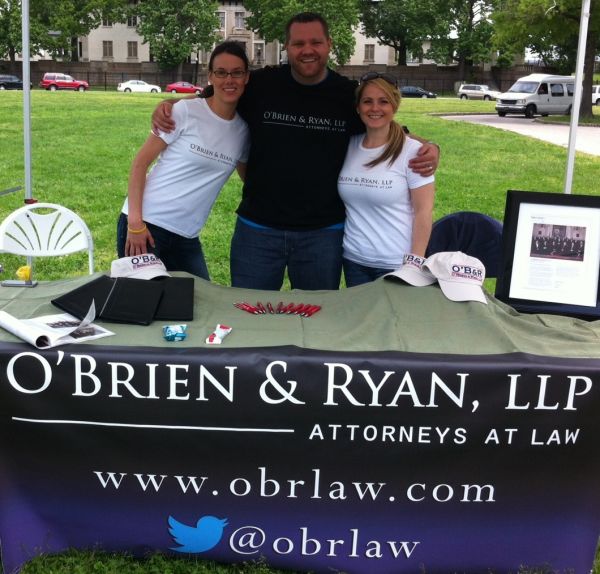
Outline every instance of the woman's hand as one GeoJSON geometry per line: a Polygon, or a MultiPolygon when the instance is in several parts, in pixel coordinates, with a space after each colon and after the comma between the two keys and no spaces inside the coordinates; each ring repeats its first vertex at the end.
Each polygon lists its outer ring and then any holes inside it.
{"type": "Polygon", "coordinates": [[[132,233],[128,231],[125,247],[125,256],[131,256],[140,255],[148,252],[148,245],[153,248],[156,247],[152,236],[147,226],[144,231],[140,233],[132,233]]]}

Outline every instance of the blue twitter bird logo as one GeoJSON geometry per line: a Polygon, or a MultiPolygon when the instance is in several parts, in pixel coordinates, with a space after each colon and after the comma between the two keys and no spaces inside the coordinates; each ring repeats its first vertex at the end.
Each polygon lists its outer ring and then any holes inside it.
{"type": "Polygon", "coordinates": [[[211,549],[216,546],[221,539],[224,527],[229,523],[227,519],[220,519],[214,516],[208,515],[200,518],[195,527],[184,524],[180,522],[171,516],[168,517],[169,531],[175,542],[181,546],[169,549],[184,553],[200,553],[211,549]]]}

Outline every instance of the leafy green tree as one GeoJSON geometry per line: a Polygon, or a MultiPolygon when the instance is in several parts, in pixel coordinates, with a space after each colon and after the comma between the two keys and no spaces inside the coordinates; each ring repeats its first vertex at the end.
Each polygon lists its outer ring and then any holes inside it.
{"type": "MultiPolygon", "coordinates": [[[[35,54],[42,50],[48,51],[51,55],[77,59],[77,37],[86,35],[99,26],[103,18],[109,18],[114,21],[124,20],[126,0],[54,0],[50,3],[46,0],[31,0],[29,7],[30,54],[35,54]],[[50,35],[49,31],[56,31],[60,34],[50,35]]],[[[16,53],[22,52],[21,2],[17,0],[0,0],[0,56],[9,59],[14,67],[16,53]]]]}
{"type": "Polygon", "coordinates": [[[135,6],[135,14],[139,17],[138,32],[149,45],[152,53],[159,64],[165,68],[177,66],[184,62],[191,54],[199,49],[209,50],[219,39],[218,33],[219,21],[217,14],[218,4],[213,0],[144,0],[135,6]]]}
{"type": "MultiPolygon", "coordinates": [[[[526,49],[539,56],[546,64],[556,66],[562,73],[571,74],[575,69],[582,3],[580,0],[501,0],[493,18],[495,26],[495,42],[509,47],[513,54],[523,54],[526,49]]],[[[592,108],[590,95],[593,79],[594,58],[600,51],[600,0],[591,0],[584,68],[583,93],[580,112],[582,116],[592,117],[592,108]]]]}
{"type": "Polygon", "coordinates": [[[76,61],[78,59],[77,46],[78,37],[85,36],[101,25],[103,18],[116,22],[123,22],[126,17],[127,0],[54,0],[50,3],[46,0],[32,0],[30,16],[34,17],[42,24],[46,26],[46,36],[43,40],[43,47],[52,54],[76,61]],[[59,35],[51,36],[47,34],[47,30],[58,31],[59,35]]]}
{"type": "Polygon", "coordinates": [[[368,36],[377,38],[381,44],[392,47],[396,52],[399,65],[406,65],[408,52],[418,57],[423,56],[422,43],[433,36],[440,36],[444,30],[444,22],[440,17],[439,4],[437,0],[359,0],[363,27],[368,36]]]}
{"type": "MultiPolygon", "coordinates": [[[[7,59],[11,62],[11,69],[16,69],[16,54],[22,52],[22,5],[20,0],[0,0],[0,58],[7,59]]],[[[44,18],[38,9],[38,5],[34,1],[29,10],[29,48],[31,54],[36,54],[42,49],[50,50],[55,42],[48,33],[50,26],[48,18],[44,18]]]]}
{"type": "Polygon", "coordinates": [[[493,0],[442,0],[438,3],[439,17],[442,22],[437,28],[436,34],[431,37],[431,47],[426,56],[437,62],[450,63],[458,63],[460,79],[466,79],[467,67],[477,63],[490,61],[492,57],[492,41],[493,27],[490,17],[493,7],[493,0]]]}
{"type": "Polygon", "coordinates": [[[14,67],[16,53],[20,51],[21,47],[21,11],[20,4],[13,0],[0,0],[0,59],[8,59],[11,63],[11,68],[14,67]]]}
{"type": "Polygon", "coordinates": [[[264,40],[268,42],[278,40],[283,43],[285,39],[285,26],[288,20],[296,14],[302,12],[315,12],[321,14],[328,22],[333,43],[332,54],[332,61],[340,65],[347,63],[354,51],[355,42],[353,32],[359,22],[359,15],[356,0],[244,0],[244,6],[251,14],[246,20],[247,26],[261,35],[264,40]]]}

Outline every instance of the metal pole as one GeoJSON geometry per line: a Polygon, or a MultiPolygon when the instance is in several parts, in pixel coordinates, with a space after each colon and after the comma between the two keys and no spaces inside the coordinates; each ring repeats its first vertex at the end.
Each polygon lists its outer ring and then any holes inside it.
{"type": "Polygon", "coordinates": [[[29,203],[33,196],[32,191],[31,156],[31,91],[30,68],[30,49],[29,26],[29,0],[22,0],[22,51],[23,99],[23,120],[24,142],[25,189],[25,203],[29,203]]]}
{"type": "Polygon", "coordinates": [[[576,64],[575,87],[573,106],[571,112],[567,162],[564,191],[567,195],[571,193],[574,167],[576,138],[583,85],[583,71],[586,48],[587,35],[590,7],[590,0],[582,0],[581,17],[580,22],[579,39],[576,64]]]}
{"type": "MultiPolygon", "coordinates": [[[[29,22],[29,0],[22,0],[22,56],[23,94],[23,122],[24,144],[25,189],[25,203],[33,203],[32,182],[31,151],[31,91],[30,68],[30,45],[29,22]]],[[[30,268],[30,281],[23,282],[33,286],[37,283],[31,280],[33,276],[33,258],[29,255],[26,259],[27,264],[30,268]]]]}

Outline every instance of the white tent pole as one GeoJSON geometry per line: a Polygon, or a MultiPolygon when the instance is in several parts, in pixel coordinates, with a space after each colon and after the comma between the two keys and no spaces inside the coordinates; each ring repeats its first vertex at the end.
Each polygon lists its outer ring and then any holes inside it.
{"type": "Polygon", "coordinates": [[[581,16],[580,21],[579,40],[577,54],[574,98],[571,113],[566,173],[565,180],[564,193],[571,194],[574,166],[576,138],[583,85],[583,72],[586,48],[587,33],[590,8],[590,0],[582,0],[581,16]]]}
{"type": "Polygon", "coordinates": [[[24,142],[25,182],[25,200],[26,202],[32,198],[31,158],[31,93],[30,68],[29,7],[29,0],[22,0],[22,64],[23,86],[23,120],[24,142]]]}

